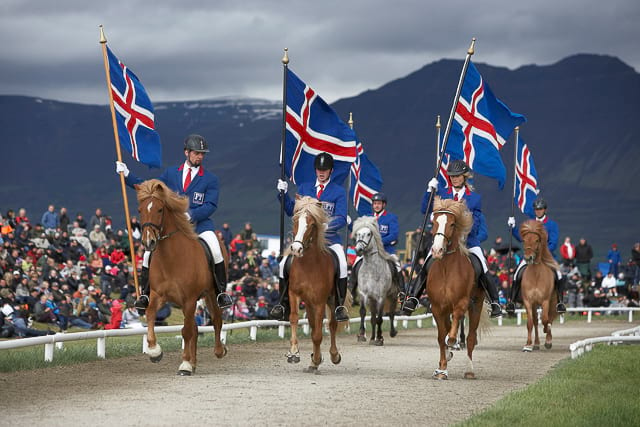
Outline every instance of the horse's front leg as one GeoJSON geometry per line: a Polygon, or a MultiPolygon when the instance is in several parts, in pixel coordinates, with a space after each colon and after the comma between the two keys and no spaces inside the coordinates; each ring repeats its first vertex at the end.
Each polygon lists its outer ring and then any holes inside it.
{"type": "Polygon", "coordinates": [[[375,345],[381,346],[384,344],[384,340],[382,335],[383,311],[384,310],[383,306],[384,302],[377,304],[376,326],[377,329],[376,334],[375,345]]]}
{"type": "Polygon", "coordinates": [[[365,342],[366,340],[365,318],[367,310],[366,309],[366,298],[362,297],[361,298],[361,302],[359,311],[361,320],[360,324],[359,333],[357,337],[357,341],[360,342],[365,342]]]}
{"type": "Polygon", "coordinates": [[[522,352],[530,352],[534,350],[533,345],[532,334],[534,326],[534,320],[537,324],[537,315],[531,304],[528,303],[528,301],[524,301],[524,303],[527,315],[527,340],[526,344],[523,348],[522,352]]]}
{"type": "Polygon", "coordinates": [[[433,378],[439,380],[444,380],[448,379],[448,372],[447,368],[448,358],[448,354],[450,351],[445,344],[445,340],[447,336],[448,330],[445,319],[445,315],[439,314],[432,310],[434,316],[436,320],[438,331],[438,342],[440,353],[439,366],[432,375],[433,378]]]}
{"type": "Polygon", "coordinates": [[[157,293],[151,291],[149,305],[146,310],[147,332],[147,340],[148,346],[147,353],[149,356],[151,361],[155,363],[159,362],[163,356],[163,352],[161,347],[157,342],[157,338],[154,329],[157,311],[160,304],[160,298],[157,293]]]}
{"type": "Polygon", "coordinates": [[[288,363],[300,363],[300,357],[298,343],[298,338],[297,334],[298,330],[299,314],[299,298],[290,294],[290,327],[291,331],[290,346],[290,350],[286,355],[288,363]]]}
{"type": "MultiPolygon", "coordinates": [[[[313,352],[311,355],[311,365],[304,371],[307,372],[313,373],[317,372],[319,366],[322,362],[321,346],[323,330],[323,311],[310,304],[307,304],[307,317],[310,325],[311,333],[311,337],[313,345],[313,352]]],[[[332,319],[334,316],[332,313],[332,319]]]]}
{"type": "Polygon", "coordinates": [[[445,344],[449,347],[456,350],[460,350],[460,345],[458,341],[458,336],[460,321],[464,316],[465,310],[468,305],[468,300],[465,304],[459,303],[455,308],[452,315],[452,320],[451,324],[445,344]]]}
{"type": "Polygon", "coordinates": [[[189,376],[195,372],[197,361],[197,326],[195,322],[195,318],[196,300],[194,299],[184,304],[182,309],[184,318],[184,324],[182,330],[182,335],[184,342],[184,347],[182,355],[182,362],[179,367],[178,371],[178,375],[189,376]]]}
{"type": "Polygon", "coordinates": [[[214,293],[209,293],[205,298],[206,303],[210,313],[212,317],[212,321],[214,329],[215,344],[214,345],[214,355],[218,358],[222,358],[227,354],[227,350],[226,346],[222,343],[221,336],[221,332],[223,324],[222,315],[222,311],[218,305],[214,300],[214,293]]]}

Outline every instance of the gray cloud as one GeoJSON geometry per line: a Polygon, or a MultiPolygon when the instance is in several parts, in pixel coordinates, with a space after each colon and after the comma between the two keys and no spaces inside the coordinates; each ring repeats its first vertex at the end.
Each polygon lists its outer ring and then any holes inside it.
{"type": "Polygon", "coordinates": [[[284,46],[290,49],[291,67],[329,101],[374,88],[442,58],[463,58],[472,36],[478,38],[474,61],[513,68],[528,64],[549,64],[575,53],[599,53],[617,56],[638,70],[640,53],[635,44],[639,34],[640,3],[634,0],[613,1],[585,0],[506,2],[498,0],[441,2],[402,0],[393,2],[380,0],[270,1],[238,1],[157,0],[94,2],[79,0],[36,1],[4,0],[0,8],[0,93],[38,96],[67,101],[105,104],[107,100],[101,49],[98,40],[98,24],[104,24],[110,48],[141,78],[154,101],[197,99],[225,96],[247,96],[277,99],[281,96],[282,67],[280,61],[284,46]]]}

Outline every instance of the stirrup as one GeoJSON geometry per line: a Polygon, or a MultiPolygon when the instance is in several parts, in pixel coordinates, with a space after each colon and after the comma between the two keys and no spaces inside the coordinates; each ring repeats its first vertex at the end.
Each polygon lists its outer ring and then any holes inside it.
{"type": "Polygon", "coordinates": [[[269,314],[271,315],[269,316],[276,320],[283,320],[284,316],[285,310],[284,306],[280,304],[276,304],[272,309],[269,314]]]}
{"type": "Polygon", "coordinates": [[[406,297],[407,296],[405,292],[400,291],[397,295],[398,302],[399,301],[405,301],[406,297]]]}
{"type": "Polygon", "coordinates": [[[134,302],[134,306],[136,309],[143,310],[147,308],[149,304],[149,297],[143,294],[134,302]]]}
{"type": "Polygon", "coordinates": [[[499,304],[495,302],[492,302],[491,305],[491,312],[490,317],[492,317],[493,318],[502,316],[502,310],[499,304]]]}
{"type": "Polygon", "coordinates": [[[216,298],[218,306],[222,309],[224,309],[230,307],[233,303],[232,299],[231,298],[227,293],[223,292],[219,294],[218,294],[217,298],[216,298]]]}
{"type": "Polygon", "coordinates": [[[558,303],[556,306],[556,310],[558,313],[559,314],[565,314],[566,312],[566,307],[564,303],[558,303]]]}
{"type": "Polygon", "coordinates": [[[515,312],[515,304],[512,302],[508,302],[505,307],[505,311],[509,314],[514,314],[515,312]]]}
{"type": "Polygon", "coordinates": [[[346,321],[350,320],[346,307],[341,305],[341,306],[336,307],[335,312],[335,316],[337,321],[346,321]]]}
{"type": "Polygon", "coordinates": [[[409,297],[404,303],[402,306],[402,310],[408,315],[409,315],[414,311],[416,310],[419,304],[419,300],[415,297],[409,297]]]}

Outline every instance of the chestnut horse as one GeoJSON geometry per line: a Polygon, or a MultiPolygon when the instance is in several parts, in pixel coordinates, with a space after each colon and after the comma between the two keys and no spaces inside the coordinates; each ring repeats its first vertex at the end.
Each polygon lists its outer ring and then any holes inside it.
{"type": "Polygon", "coordinates": [[[467,369],[464,373],[464,379],[475,379],[472,356],[477,340],[478,326],[486,327],[488,323],[488,314],[484,306],[484,292],[476,283],[474,270],[469,257],[469,252],[464,243],[473,223],[473,218],[465,203],[452,200],[436,198],[434,204],[432,236],[433,242],[431,253],[433,261],[429,268],[427,279],[427,291],[438,330],[438,342],[440,350],[439,368],[433,372],[433,378],[441,380],[448,379],[447,363],[453,356],[452,349],[461,349],[457,338],[461,321],[467,312],[469,320],[466,348],[468,359],[467,369]]]}
{"type": "Polygon", "coordinates": [[[337,348],[336,341],[337,322],[335,318],[335,285],[336,267],[325,238],[325,229],[328,222],[328,218],[319,202],[314,198],[297,196],[294,208],[293,223],[294,240],[288,252],[294,256],[289,269],[289,285],[288,289],[291,310],[290,317],[291,332],[290,347],[287,357],[288,363],[298,363],[300,359],[297,334],[300,301],[304,301],[313,344],[313,352],[311,356],[311,364],[304,372],[316,372],[323,360],[320,347],[323,337],[323,320],[326,306],[328,306],[329,326],[331,340],[330,351],[331,361],[335,364],[341,363],[341,356],[337,348]]]}
{"type": "MultiPolygon", "coordinates": [[[[145,249],[152,252],[149,268],[150,299],[146,314],[148,329],[148,353],[152,362],[158,362],[163,356],[162,350],[157,341],[154,327],[157,310],[168,301],[181,306],[184,317],[184,324],[182,334],[184,345],[181,364],[178,371],[178,375],[190,375],[195,372],[198,333],[195,318],[196,305],[198,300],[203,297],[212,316],[215,335],[214,355],[219,358],[223,357],[227,351],[220,338],[222,326],[222,312],[216,301],[216,289],[213,275],[209,267],[206,254],[192,225],[185,214],[190,203],[187,199],[176,194],[161,181],[153,179],[135,186],[138,200],[140,220],[142,224],[142,243],[145,249]]],[[[228,261],[225,245],[220,244],[226,266],[228,261]]]]}
{"type": "Polygon", "coordinates": [[[545,348],[550,349],[552,345],[551,325],[557,314],[556,308],[557,300],[557,294],[554,287],[555,272],[559,267],[548,248],[548,236],[543,224],[534,220],[529,220],[522,223],[519,228],[523,243],[524,257],[527,266],[522,273],[521,286],[521,297],[526,310],[528,335],[526,344],[522,350],[526,352],[540,349],[540,342],[538,330],[538,307],[541,307],[543,329],[546,334],[545,348]],[[532,343],[532,331],[535,327],[535,341],[532,343]]]}

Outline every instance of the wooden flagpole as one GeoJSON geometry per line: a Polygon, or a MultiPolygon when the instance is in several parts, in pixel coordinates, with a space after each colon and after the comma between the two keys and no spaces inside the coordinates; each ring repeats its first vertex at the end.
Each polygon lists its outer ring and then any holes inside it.
{"type": "MultiPolygon", "coordinates": [[[[280,177],[281,180],[286,180],[285,167],[286,155],[285,157],[286,139],[286,120],[287,98],[287,79],[289,58],[288,57],[288,48],[284,48],[284,55],[281,60],[283,67],[283,93],[282,116],[282,134],[280,154],[280,164],[281,168],[280,177]]],[[[284,250],[284,214],[285,192],[280,190],[280,238],[279,259],[282,258],[284,250]]]]}
{"type": "MultiPolygon", "coordinates": [[[[113,95],[111,89],[111,83],[109,65],[106,46],[107,40],[104,33],[103,26],[100,24],[100,39],[99,41],[102,46],[103,58],[111,113],[115,144],[116,148],[117,159],[120,163],[122,160],[121,152],[113,99],[113,95]]],[[[135,251],[133,243],[129,209],[125,183],[125,178],[123,173],[121,171],[120,178],[121,188],[124,206],[130,250],[136,297],[140,295],[139,291],[138,278],[136,264],[135,251]]]]}
{"type": "MultiPolygon", "coordinates": [[[[519,126],[515,126],[515,131],[514,159],[514,166],[513,189],[511,201],[511,217],[515,217],[515,198],[516,188],[517,166],[517,159],[519,140],[519,126]]],[[[513,241],[512,242],[513,233],[511,227],[507,227],[509,228],[509,252],[508,265],[510,268],[513,257],[512,245],[513,241]]],[[[513,288],[512,287],[513,279],[514,279],[512,274],[508,274],[509,280],[509,289],[513,288]]],[[[511,300],[511,298],[508,299],[511,300]]]]}

